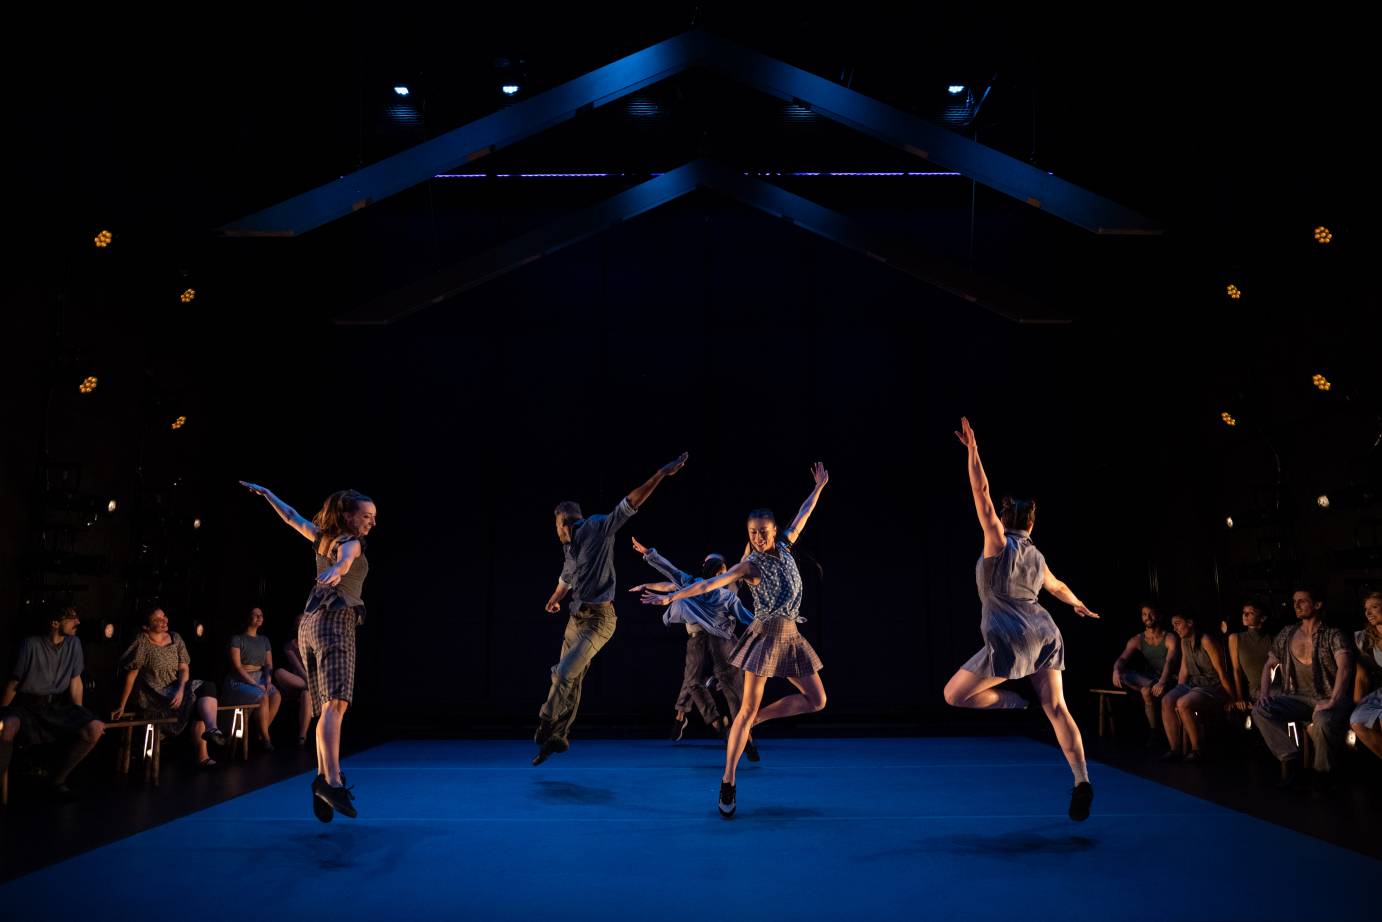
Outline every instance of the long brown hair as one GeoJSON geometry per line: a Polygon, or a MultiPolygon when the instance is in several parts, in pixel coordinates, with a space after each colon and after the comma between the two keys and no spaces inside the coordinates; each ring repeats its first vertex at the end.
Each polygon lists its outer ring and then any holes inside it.
{"type": "Polygon", "coordinates": [[[332,540],[346,533],[346,515],[355,512],[362,503],[373,503],[371,498],[353,489],[347,489],[331,494],[313,518],[313,524],[318,528],[319,547],[326,548],[332,540]]]}

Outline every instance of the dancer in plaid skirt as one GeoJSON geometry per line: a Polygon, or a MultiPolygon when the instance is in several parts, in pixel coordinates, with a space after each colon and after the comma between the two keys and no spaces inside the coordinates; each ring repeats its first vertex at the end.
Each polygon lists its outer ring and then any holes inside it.
{"type": "Polygon", "coordinates": [[[317,579],[299,626],[299,643],[307,674],[307,691],[315,714],[320,715],[316,735],[318,773],[312,782],[313,810],[318,819],[328,823],[336,811],[355,818],[354,795],[346,786],[340,766],[340,736],[343,719],[352,699],[356,657],[356,628],[365,613],[361,592],[369,569],[364,539],[376,522],[376,507],[370,498],[350,489],[332,494],[310,522],[264,487],[241,481],[246,488],[264,497],[288,525],[314,543],[317,579]]]}
{"type": "Polygon", "coordinates": [[[752,511],[747,522],[750,551],[746,558],[717,577],[696,582],[671,594],[644,593],[645,604],[664,605],[726,587],[741,579],[749,585],[754,603],[754,623],[735,646],[730,662],[744,671],[744,689],[739,710],[730,731],[718,805],[721,815],[729,820],[736,812],[736,768],[748,741],[752,727],[767,720],[822,710],[827,700],[819,674],[821,660],[797,628],[802,594],[802,581],[791,550],[814,509],[829,476],[821,462],[811,468],[815,485],[788,529],[779,536],[774,514],[765,508],[752,511]],[[769,677],[786,677],[799,692],[761,707],[765,684],[769,677]]]}
{"type": "Polygon", "coordinates": [[[1015,691],[997,687],[1010,679],[1029,678],[1073,773],[1075,782],[1068,811],[1071,820],[1086,820],[1093,797],[1080,732],[1064,701],[1061,672],[1064,668],[1063,639],[1050,614],[1037,601],[1042,588],[1085,617],[1100,617],[1088,609],[1065,583],[1054,577],[1029,537],[1035,521],[1035,502],[1004,499],[1001,512],[994,507],[974,434],[967,419],[961,419],[962,431],[954,434],[968,448],[968,472],[976,511],[984,536],[983,553],[975,572],[982,605],[981,632],[986,645],[952,676],[944,690],[944,699],[953,706],[982,709],[1024,709],[1028,702],[1015,691]]]}

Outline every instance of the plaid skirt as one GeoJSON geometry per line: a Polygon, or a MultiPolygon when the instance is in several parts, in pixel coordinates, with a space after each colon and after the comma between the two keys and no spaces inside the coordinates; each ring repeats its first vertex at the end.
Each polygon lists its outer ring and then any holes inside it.
{"type": "Polygon", "coordinates": [[[359,616],[353,608],[304,614],[300,622],[298,639],[302,657],[307,673],[308,694],[311,701],[314,715],[320,715],[323,703],[329,700],[352,701],[356,662],[356,628],[359,616]]]}
{"type": "Polygon", "coordinates": [[[800,635],[795,621],[783,618],[755,620],[735,646],[729,663],[747,672],[769,677],[799,677],[814,674],[822,668],[822,662],[807,640],[800,635]]]}

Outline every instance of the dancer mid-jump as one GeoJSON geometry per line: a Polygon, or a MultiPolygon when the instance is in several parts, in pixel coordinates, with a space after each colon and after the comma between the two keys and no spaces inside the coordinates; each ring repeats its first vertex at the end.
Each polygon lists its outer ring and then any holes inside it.
{"type": "Polygon", "coordinates": [[[698,581],[672,594],[644,593],[644,603],[664,605],[726,587],[741,579],[749,585],[754,604],[754,622],[736,646],[729,662],[744,671],[744,689],[739,712],[731,726],[718,806],[722,817],[733,818],[736,810],[736,768],[750,737],[752,727],[764,721],[823,709],[827,699],[819,673],[823,662],[797,628],[802,595],[802,580],[791,550],[814,509],[829,476],[821,462],[811,469],[815,485],[787,530],[779,537],[775,517],[768,508],[751,511],[747,523],[750,552],[746,558],[715,578],[698,581]],[[800,692],[790,695],[760,709],[767,678],[786,677],[800,692]]]}
{"type": "Polygon", "coordinates": [[[376,507],[369,497],[350,489],[332,494],[310,522],[263,486],[241,481],[243,486],[266,499],[286,524],[314,543],[317,579],[299,626],[299,643],[307,670],[307,684],[314,714],[320,714],[316,735],[318,773],[312,784],[314,814],[325,823],[330,821],[334,811],[355,818],[357,812],[340,767],[341,725],[352,700],[356,659],[356,627],[365,614],[361,592],[370,567],[364,553],[364,539],[376,522],[376,507]]]}
{"type": "Polygon", "coordinates": [[[945,701],[953,706],[983,709],[1025,709],[1027,701],[1015,691],[996,687],[1008,680],[1029,677],[1075,777],[1069,809],[1069,817],[1080,822],[1088,817],[1093,797],[1080,732],[1064,701],[1061,672],[1064,668],[1063,637],[1050,615],[1037,601],[1041,588],[1073,607],[1079,616],[1098,618],[1048,569],[1044,558],[1030,540],[1035,518],[1035,502],[1003,499],[1001,513],[994,508],[974,433],[967,419],[961,419],[962,430],[954,434],[968,448],[968,472],[976,511],[984,536],[983,555],[975,570],[982,607],[981,631],[986,645],[952,676],[944,690],[945,701]]]}

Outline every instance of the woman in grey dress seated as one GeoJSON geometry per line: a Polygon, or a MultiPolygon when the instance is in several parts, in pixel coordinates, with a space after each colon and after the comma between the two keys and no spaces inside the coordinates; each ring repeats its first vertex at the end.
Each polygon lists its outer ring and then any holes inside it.
{"type": "Polygon", "coordinates": [[[643,593],[644,604],[665,605],[730,586],[740,579],[749,586],[754,602],[753,623],[736,644],[729,662],[744,672],[744,687],[739,711],[731,726],[718,804],[721,815],[728,820],[736,813],[736,769],[748,743],[752,727],[767,720],[818,711],[826,705],[826,695],[819,674],[823,662],[797,628],[802,595],[802,581],[791,549],[812,513],[829,476],[822,463],[811,468],[815,485],[789,527],[779,535],[774,515],[767,509],[753,510],[748,519],[749,552],[744,559],[715,578],[699,580],[671,594],[643,593]],[[786,677],[800,692],[761,706],[768,677],[786,677]]]}
{"type": "Polygon", "coordinates": [[[1364,609],[1367,627],[1354,635],[1358,651],[1354,697],[1356,706],[1350,717],[1350,724],[1358,741],[1382,758],[1382,592],[1372,592],[1365,598],[1364,609]]]}
{"type": "Polygon", "coordinates": [[[169,631],[169,620],[161,607],[149,611],[144,628],[122,656],[120,668],[124,675],[119,704],[112,716],[112,721],[124,720],[131,695],[137,690],[137,700],[140,716],[150,718],[174,717],[177,723],[161,730],[166,735],[178,735],[192,722],[198,762],[204,768],[214,768],[218,763],[208,755],[207,742],[223,747],[228,741],[217,725],[217,691],[214,683],[190,679],[190,658],[185,643],[177,633],[169,631]]]}
{"type": "Polygon", "coordinates": [[[1085,606],[1067,585],[1054,576],[1030,538],[1035,518],[1035,502],[1004,500],[1001,514],[994,508],[974,433],[967,419],[961,419],[962,430],[955,435],[968,450],[968,472],[976,512],[984,535],[983,554],[975,570],[982,607],[981,632],[986,645],[952,676],[944,690],[945,701],[953,706],[982,709],[1025,709],[1027,701],[1015,691],[997,687],[1010,679],[1029,678],[1075,777],[1068,816],[1080,822],[1088,817],[1093,797],[1080,732],[1064,701],[1061,672],[1064,668],[1063,637],[1049,614],[1038,602],[1038,594],[1043,588],[1084,617],[1100,617],[1085,606]]]}
{"type": "Polygon", "coordinates": [[[1199,630],[1192,615],[1177,613],[1171,619],[1172,628],[1180,639],[1182,654],[1177,686],[1162,698],[1162,716],[1169,747],[1162,760],[1169,761],[1179,760],[1183,731],[1188,738],[1190,749],[1186,761],[1202,762],[1201,746],[1206,732],[1206,720],[1215,715],[1222,715],[1232,703],[1233,693],[1229,676],[1228,659],[1223,642],[1211,633],[1199,630]]]}
{"type": "Polygon", "coordinates": [[[229,643],[230,670],[224,683],[225,703],[238,705],[259,704],[255,718],[261,743],[267,753],[274,750],[271,740],[270,727],[282,703],[282,696],[273,681],[274,670],[271,641],[258,633],[264,622],[263,611],[257,607],[251,610],[243,632],[232,637],[229,643]]]}

